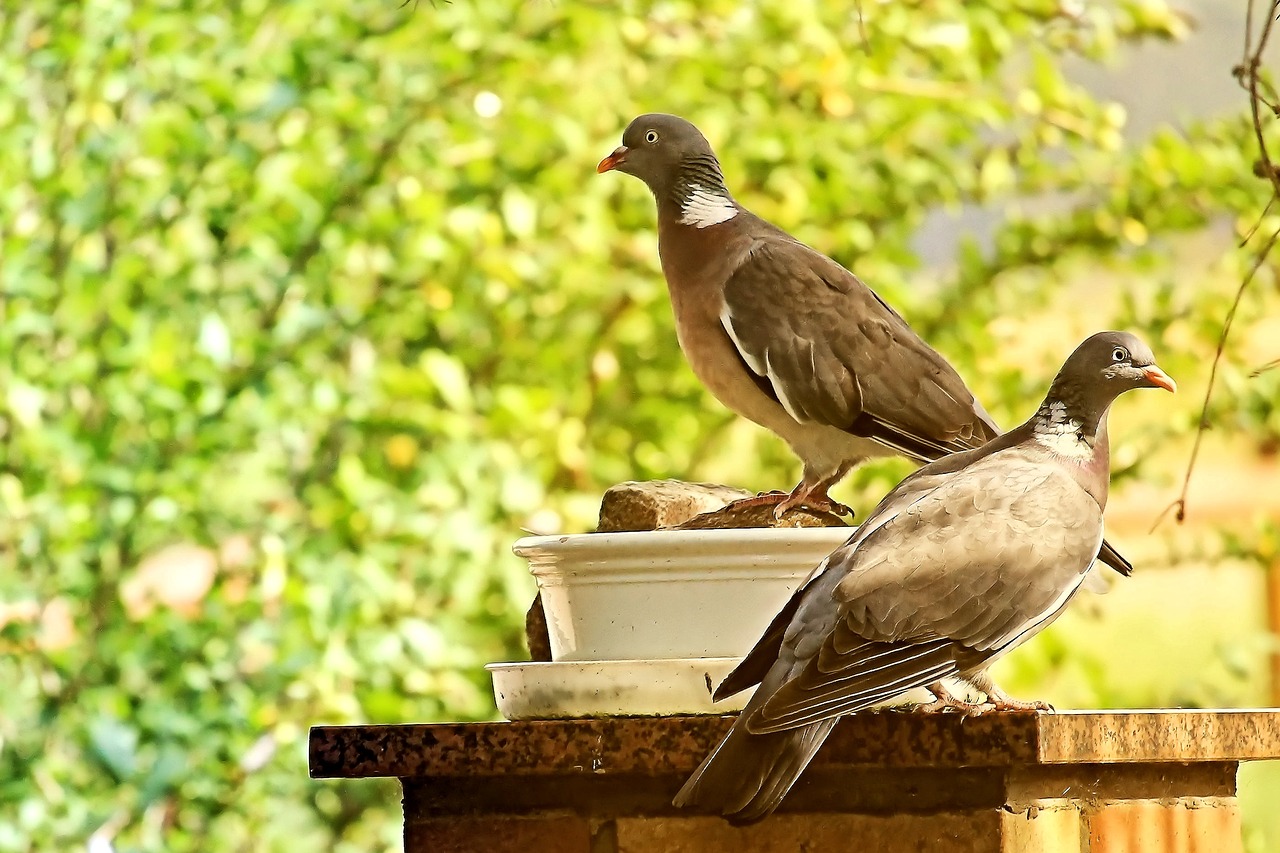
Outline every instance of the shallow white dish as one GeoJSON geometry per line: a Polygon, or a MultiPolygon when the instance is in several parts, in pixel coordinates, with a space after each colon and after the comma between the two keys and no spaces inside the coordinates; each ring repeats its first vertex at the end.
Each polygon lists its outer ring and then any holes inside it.
{"type": "Polygon", "coordinates": [[[746,691],[718,703],[711,702],[711,691],[740,661],[736,658],[709,658],[687,660],[493,663],[485,666],[492,676],[498,711],[508,720],[548,719],[581,717],[710,714],[732,713],[741,710],[751,692],[746,691]]]}
{"type": "Polygon", "coordinates": [[[824,558],[852,534],[854,527],[619,532],[529,537],[515,542],[514,552],[527,560],[541,590],[553,661],[677,660],[742,657],[749,651],[787,599],[824,558]]]}
{"type": "MultiPolygon", "coordinates": [[[[492,677],[498,710],[507,721],[616,716],[715,715],[740,712],[754,691],[746,690],[715,704],[710,694],[741,660],[737,658],[706,658],[689,660],[491,663],[486,666],[492,677]]],[[[872,707],[891,707],[929,702],[934,696],[921,687],[872,707]]],[[[958,696],[970,692],[957,682],[950,685],[958,696]]]]}

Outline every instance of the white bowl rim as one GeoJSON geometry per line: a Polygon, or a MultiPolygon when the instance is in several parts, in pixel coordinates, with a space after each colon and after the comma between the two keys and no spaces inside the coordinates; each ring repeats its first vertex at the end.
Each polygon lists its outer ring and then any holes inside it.
{"type": "Polygon", "coordinates": [[[521,538],[512,545],[514,554],[526,558],[570,554],[583,556],[598,553],[622,555],[640,552],[652,553],[656,547],[663,550],[694,548],[715,550],[732,548],[737,553],[743,545],[757,545],[767,547],[790,547],[821,546],[831,550],[849,538],[857,529],[853,526],[838,527],[778,528],[732,528],[701,530],[669,530],[541,535],[521,538]]]}
{"type": "Polygon", "coordinates": [[[486,664],[484,668],[489,672],[512,672],[527,669],[550,669],[566,671],[588,669],[613,669],[624,670],[653,669],[666,670],[683,666],[714,666],[731,665],[736,667],[743,659],[742,655],[737,657],[709,657],[662,659],[610,660],[529,661],[495,662],[486,664]]]}

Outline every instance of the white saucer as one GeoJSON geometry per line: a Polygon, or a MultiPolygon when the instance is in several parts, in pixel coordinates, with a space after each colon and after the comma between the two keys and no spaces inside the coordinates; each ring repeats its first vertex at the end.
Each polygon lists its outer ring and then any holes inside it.
{"type": "Polygon", "coordinates": [[[711,701],[711,692],[738,663],[740,658],[701,658],[665,660],[530,662],[494,663],[485,666],[492,676],[498,710],[507,720],[553,719],[578,717],[722,714],[740,711],[750,694],[747,690],[716,704],[711,701]]]}
{"type": "MultiPolygon", "coordinates": [[[[484,667],[491,673],[498,710],[507,721],[622,716],[714,715],[740,712],[753,691],[747,690],[713,704],[710,693],[738,664],[741,658],[698,658],[664,660],[528,662],[492,663],[484,667]]],[[[882,708],[921,704],[934,699],[927,689],[918,688],[871,707],[882,708]]],[[[976,698],[962,683],[946,679],[954,695],[976,698]]]]}

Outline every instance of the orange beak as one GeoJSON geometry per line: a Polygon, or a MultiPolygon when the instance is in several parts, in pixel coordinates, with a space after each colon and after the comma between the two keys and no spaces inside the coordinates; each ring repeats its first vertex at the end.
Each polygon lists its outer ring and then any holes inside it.
{"type": "Polygon", "coordinates": [[[1177,386],[1175,381],[1157,366],[1151,365],[1142,369],[1143,374],[1147,381],[1156,387],[1162,388],[1171,392],[1176,393],[1177,386]]]}
{"type": "Polygon", "coordinates": [[[624,162],[628,151],[627,146],[620,146],[609,155],[600,161],[597,167],[597,173],[601,174],[615,169],[624,162]]]}

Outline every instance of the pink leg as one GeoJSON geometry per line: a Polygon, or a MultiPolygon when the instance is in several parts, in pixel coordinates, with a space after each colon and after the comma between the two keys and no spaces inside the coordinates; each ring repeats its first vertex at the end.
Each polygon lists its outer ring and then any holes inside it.
{"type": "Polygon", "coordinates": [[[762,506],[775,506],[774,517],[780,520],[786,512],[796,508],[804,508],[819,512],[824,512],[840,516],[854,514],[850,508],[831,499],[827,494],[827,486],[808,486],[802,481],[792,492],[770,491],[732,502],[725,508],[736,510],[762,506]]]}
{"type": "Polygon", "coordinates": [[[932,684],[927,688],[935,695],[935,701],[917,706],[914,710],[918,712],[927,713],[953,712],[969,716],[978,716],[990,707],[981,703],[973,703],[956,696],[947,689],[943,682],[939,681],[932,684]]]}
{"type": "Polygon", "coordinates": [[[806,484],[803,480],[785,499],[780,502],[775,510],[775,518],[779,519],[790,509],[802,507],[839,516],[853,515],[852,508],[832,500],[828,495],[829,483],[806,484]]]}
{"type": "Polygon", "coordinates": [[[1023,701],[1012,698],[996,685],[988,673],[984,671],[968,676],[967,680],[980,690],[987,695],[989,703],[995,710],[1008,711],[1026,710],[1045,711],[1051,712],[1055,710],[1050,703],[1040,700],[1023,701]]]}

